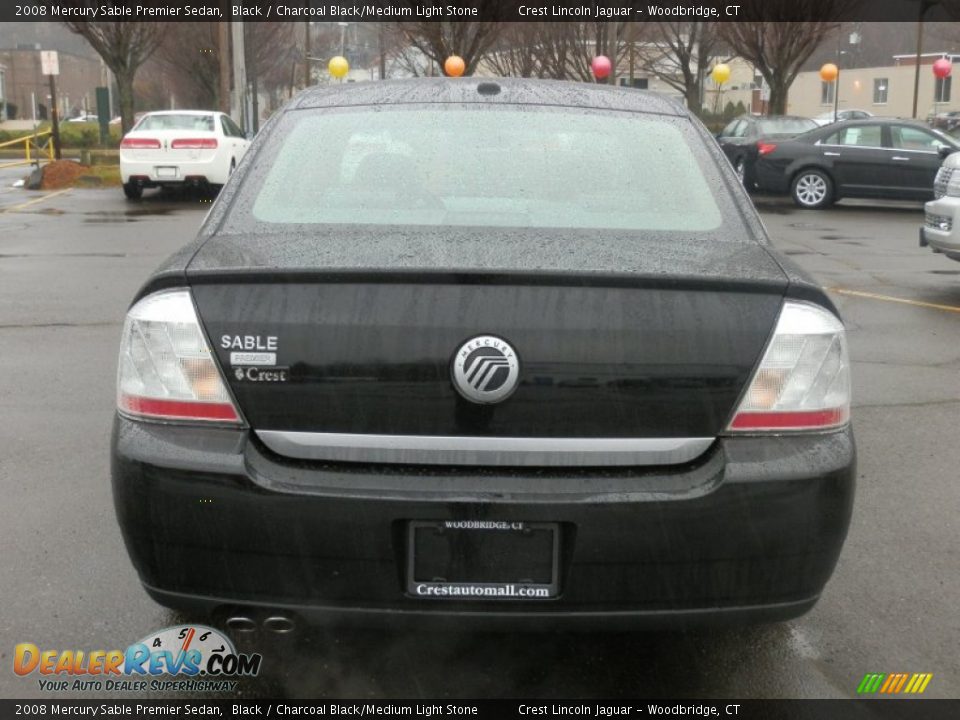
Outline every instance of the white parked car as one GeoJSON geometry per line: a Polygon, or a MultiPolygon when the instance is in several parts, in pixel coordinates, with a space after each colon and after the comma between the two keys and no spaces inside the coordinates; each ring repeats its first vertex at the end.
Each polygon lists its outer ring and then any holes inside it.
{"type": "Polygon", "coordinates": [[[835,120],[833,111],[826,112],[811,119],[820,126],[824,126],[835,122],[842,122],[848,120],[859,120],[866,119],[873,117],[873,113],[864,110],[854,109],[842,109],[837,112],[835,120]]]}
{"type": "Polygon", "coordinates": [[[936,177],[934,184],[934,193],[935,199],[926,203],[924,225],[920,230],[920,247],[929,247],[935,253],[941,253],[954,260],[960,261],[960,151],[946,157],[936,177]]]}
{"type": "Polygon", "coordinates": [[[220,112],[176,110],[146,113],[120,143],[120,169],[124,192],[128,199],[137,199],[141,197],[143,189],[152,187],[195,186],[215,192],[225,183],[246,152],[250,143],[243,132],[229,116],[220,112]]]}

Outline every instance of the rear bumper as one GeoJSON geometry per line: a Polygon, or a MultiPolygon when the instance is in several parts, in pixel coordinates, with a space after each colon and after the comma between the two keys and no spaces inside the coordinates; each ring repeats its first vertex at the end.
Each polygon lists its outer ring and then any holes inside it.
{"type": "Polygon", "coordinates": [[[145,187],[175,185],[202,182],[213,184],[225,184],[229,176],[229,161],[218,155],[206,160],[146,161],[129,160],[121,156],[120,164],[121,180],[124,184],[134,181],[145,187]]]}
{"type": "Polygon", "coordinates": [[[789,192],[790,188],[790,179],[787,174],[787,161],[781,161],[774,159],[758,159],[753,166],[754,181],[757,188],[767,192],[781,194],[789,192]]]}
{"type": "Polygon", "coordinates": [[[813,605],[833,570],[848,528],[854,489],[855,450],[850,430],[814,436],[721,439],[699,460],[679,468],[627,471],[523,472],[310,464],[282,461],[238,430],[184,428],[117,419],[114,428],[113,485],[117,514],[130,556],[147,590],[159,602],[177,608],[212,611],[241,607],[247,611],[283,609],[313,621],[473,623],[482,627],[662,627],[666,625],[777,620],[802,614],[813,605]],[[560,596],[549,600],[438,600],[406,594],[406,522],[412,520],[471,519],[561,523],[560,596]]]}

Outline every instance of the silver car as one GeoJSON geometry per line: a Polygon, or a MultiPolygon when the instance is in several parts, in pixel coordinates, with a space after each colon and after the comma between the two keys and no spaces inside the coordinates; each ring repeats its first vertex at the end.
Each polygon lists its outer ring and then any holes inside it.
{"type": "Polygon", "coordinates": [[[945,159],[936,177],[934,184],[935,199],[926,203],[924,224],[920,232],[920,247],[930,247],[934,253],[941,253],[954,260],[960,261],[960,191],[960,153],[953,153],[945,159]]]}

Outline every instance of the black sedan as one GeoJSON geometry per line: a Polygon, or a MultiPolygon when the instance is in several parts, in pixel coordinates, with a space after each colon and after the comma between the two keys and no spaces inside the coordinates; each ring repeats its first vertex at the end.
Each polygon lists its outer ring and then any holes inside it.
{"type": "Polygon", "coordinates": [[[195,241],[161,265],[133,300],[122,335],[111,465],[115,505],[129,554],[149,595],[168,607],[209,612],[231,627],[342,619],[514,625],[649,625],[782,619],[802,614],[816,602],[834,568],[848,527],[854,493],[855,451],[850,422],[849,366],[843,325],[825,291],[772,248],[751,203],[711,136],[682,106],[654,94],[564,82],[437,78],[312,88],[296,97],[264,129],[212,208],[195,241]]]}
{"type": "Polygon", "coordinates": [[[754,183],[753,166],[758,156],[763,141],[777,141],[791,138],[819,127],[818,123],[812,119],[792,116],[758,116],[746,115],[734,119],[716,136],[717,140],[745,187],[752,188],[754,183]]]}
{"type": "Polygon", "coordinates": [[[830,125],[788,141],[763,143],[754,169],[757,189],[776,193],[790,193],[797,205],[803,208],[823,208],[842,198],[871,198],[927,201],[933,199],[933,184],[944,155],[960,149],[960,143],[943,133],[909,121],[873,118],[830,125]]]}

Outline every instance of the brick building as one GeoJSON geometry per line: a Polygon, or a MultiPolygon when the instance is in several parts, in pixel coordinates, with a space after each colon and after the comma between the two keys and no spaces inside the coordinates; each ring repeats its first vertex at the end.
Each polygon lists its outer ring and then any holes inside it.
{"type": "MultiPolygon", "coordinates": [[[[6,119],[43,120],[49,118],[49,79],[41,73],[40,45],[21,46],[13,49],[0,49],[0,71],[2,75],[0,82],[0,94],[6,102],[6,119]]],[[[96,112],[95,88],[103,83],[100,60],[65,52],[59,52],[59,75],[56,79],[59,110],[62,118],[69,118],[86,109],[96,112]]]]}

